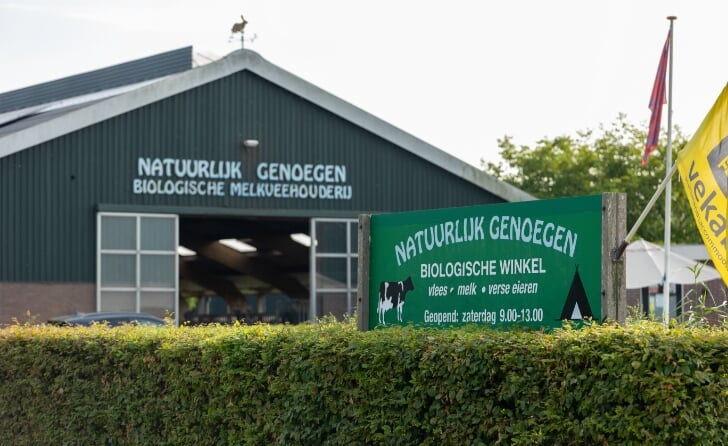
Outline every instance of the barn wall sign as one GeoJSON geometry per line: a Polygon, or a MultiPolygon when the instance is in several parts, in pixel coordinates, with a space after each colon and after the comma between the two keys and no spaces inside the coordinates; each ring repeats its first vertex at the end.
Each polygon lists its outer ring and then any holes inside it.
{"type": "Polygon", "coordinates": [[[359,327],[364,330],[396,325],[451,327],[473,324],[495,327],[518,325],[535,329],[560,327],[564,320],[624,320],[626,301],[623,262],[612,262],[610,252],[625,235],[626,195],[609,193],[602,195],[389,214],[359,216],[359,327]]]}

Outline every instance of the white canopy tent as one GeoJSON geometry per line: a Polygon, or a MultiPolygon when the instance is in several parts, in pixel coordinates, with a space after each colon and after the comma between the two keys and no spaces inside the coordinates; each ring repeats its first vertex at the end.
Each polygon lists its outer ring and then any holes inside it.
{"type": "MultiPolygon", "coordinates": [[[[664,247],[640,239],[629,244],[626,250],[626,289],[638,289],[663,283],[664,269],[664,247]]],[[[698,282],[705,282],[720,278],[720,274],[715,268],[705,265],[701,266],[701,262],[696,261],[671,251],[670,256],[670,272],[668,276],[669,283],[690,284],[698,282]],[[695,272],[699,272],[697,278],[695,272]]]]}

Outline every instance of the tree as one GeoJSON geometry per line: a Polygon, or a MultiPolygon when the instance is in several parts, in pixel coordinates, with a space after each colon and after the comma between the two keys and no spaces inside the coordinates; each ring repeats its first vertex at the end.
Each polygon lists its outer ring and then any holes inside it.
{"type": "MultiPolygon", "coordinates": [[[[647,166],[640,167],[647,131],[625,121],[625,115],[620,114],[614,123],[607,127],[600,125],[598,133],[591,130],[578,131],[576,136],[562,136],[540,139],[533,148],[525,145],[516,146],[509,135],[498,140],[502,161],[497,163],[481,161],[482,166],[486,172],[514,185],[539,198],[550,198],[597,194],[604,192],[627,192],[627,231],[631,228],[664,178],[666,170],[664,155],[666,138],[661,138],[661,143],[651,155],[647,166]]],[[[694,222],[679,176],[675,174],[672,181],[671,239],[679,243],[701,243],[700,236],[694,222]]],[[[638,231],[636,235],[650,241],[661,242],[664,238],[664,216],[665,202],[664,196],[659,198],[638,231]]],[[[677,153],[687,143],[687,139],[677,127],[673,133],[673,153],[677,153]]]]}

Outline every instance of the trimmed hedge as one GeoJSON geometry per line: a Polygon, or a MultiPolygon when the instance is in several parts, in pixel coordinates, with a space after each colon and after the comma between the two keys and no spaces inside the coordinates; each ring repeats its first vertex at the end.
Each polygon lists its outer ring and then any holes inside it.
{"type": "Polygon", "coordinates": [[[728,444],[728,332],[711,329],[665,328],[645,321],[628,327],[594,325],[576,331],[566,328],[549,333],[511,331],[505,332],[466,328],[451,331],[392,327],[361,334],[350,322],[292,326],[223,326],[167,328],[71,328],[16,326],[0,330],[0,430],[4,444],[25,445],[168,445],[281,444],[308,445],[421,444],[425,445],[530,444],[685,444],[728,444]]]}

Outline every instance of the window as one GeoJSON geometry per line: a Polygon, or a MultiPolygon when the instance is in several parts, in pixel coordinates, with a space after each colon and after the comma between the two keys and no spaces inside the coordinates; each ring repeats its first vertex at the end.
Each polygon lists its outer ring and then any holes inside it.
{"type": "Polygon", "coordinates": [[[97,217],[98,243],[97,272],[97,311],[127,311],[148,313],[160,317],[165,317],[172,313],[177,317],[178,305],[178,261],[177,255],[178,233],[178,220],[176,215],[99,213],[97,217]]]}
{"type": "Polygon", "coordinates": [[[311,224],[311,250],[312,254],[311,277],[311,293],[310,314],[314,317],[320,317],[329,314],[337,316],[353,314],[357,287],[358,235],[358,221],[354,219],[312,219],[311,224]]]}

